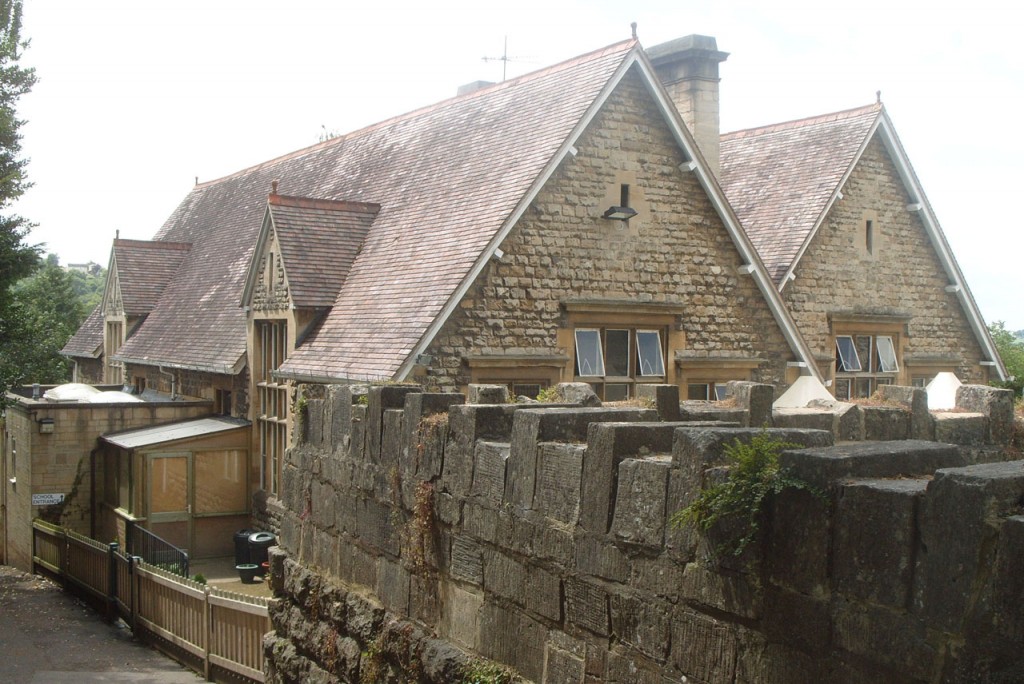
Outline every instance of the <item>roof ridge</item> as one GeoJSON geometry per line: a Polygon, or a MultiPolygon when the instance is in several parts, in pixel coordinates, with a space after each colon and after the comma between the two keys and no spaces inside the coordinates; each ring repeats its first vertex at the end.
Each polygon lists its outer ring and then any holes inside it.
{"type": "Polygon", "coordinates": [[[639,39],[629,38],[540,69],[462,95],[458,95],[396,115],[337,136],[328,140],[295,150],[215,179],[196,184],[194,190],[214,185],[309,153],[316,150],[343,143],[353,136],[367,132],[392,123],[428,113],[458,101],[465,101],[503,90],[571,67],[587,61],[600,58],[619,51],[625,52],[639,44],[639,39]]]}
{"type": "Polygon", "coordinates": [[[776,123],[728,132],[721,135],[719,139],[723,140],[746,137],[771,133],[803,127],[808,125],[838,121],[851,118],[858,115],[870,112],[880,113],[884,107],[881,103],[877,102],[868,105],[776,123]]]}
{"type": "Polygon", "coordinates": [[[276,206],[306,208],[330,210],[376,213],[381,208],[378,203],[341,200],[335,200],[298,196],[272,194],[268,195],[268,204],[276,206]]]}
{"type": "Polygon", "coordinates": [[[123,239],[117,238],[113,242],[113,247],[154,247],[159,249],[176,250],[186,250],[191,249],[192,243],[156,240],[123,239]]]}

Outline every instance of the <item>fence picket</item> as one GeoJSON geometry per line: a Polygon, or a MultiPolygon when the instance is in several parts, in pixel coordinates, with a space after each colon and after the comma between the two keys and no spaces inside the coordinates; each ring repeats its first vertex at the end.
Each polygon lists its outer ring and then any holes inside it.
{"type": "MultiPolygon", "coordinates": [[[[112,616],[116,614],[129,618],[131,628],[139,638],[149,632],[202,659],[202,675],[211,682],[215,666],[255,682],[264,682],[262,640],[264,634],[270,631],[269,600],[258,597],[246,596],[203,585],[144,562],[139,557],[123,556],[114,546],[103,544],[75,532],[36,520],[33,525],[33,567],[78,586],[113,607],[112,616]]],[[[195,667],[188,659],[179,659],[187,666],[195,667]]]]}

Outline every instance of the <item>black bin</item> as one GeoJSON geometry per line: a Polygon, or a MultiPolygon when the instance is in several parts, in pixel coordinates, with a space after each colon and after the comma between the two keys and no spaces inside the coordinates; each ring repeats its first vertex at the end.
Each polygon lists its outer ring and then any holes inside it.
{"type": "Polygon", "coordinates": [[[274,535],[268,532],[255,532],[248,537],[249,555],[249,562],[258,565],[268,561],[268,549],[276,543],[276,539],[274,535]]]}
{"type": "Polygon", "coordinates": [[[249,538],[255,531],[248,529],[242,529],[234,534],[234,558],[236,566],[250,563],[250,555],[249,538]]]}

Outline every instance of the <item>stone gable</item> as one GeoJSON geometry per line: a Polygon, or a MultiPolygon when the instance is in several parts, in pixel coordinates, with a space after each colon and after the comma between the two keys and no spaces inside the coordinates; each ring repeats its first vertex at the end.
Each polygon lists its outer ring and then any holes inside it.
{"type": "Polygon", "coordinates": [[[281,249],[274,230],[270,230],[260,259],[257,277],[249,305],[256,311],[280,311],[289,309],[291,304],[288,285],[281,255],[281,249]]]}
{"type": "Polygon", "coordinates": [[[835,356],[829,315],[887,316],[906,321],[903,353],[908,358],[957,358],[956,374],[966,383],[986,380],[978,363],[984,358],[955,293],[945,292],[948,279],[918,215],[906,208],[912,201],[878,135],[874,136],[842,190],[844,196],[834,206],[795,269],[795,279],[783,288],[783,298],[817,359],[835,356]],[[865,221],[872,220],[872,243],[870,251],[865,243],[865,221]]]}
{"type": "MultiPolygon", "coordinates": [[[[688,352],[706,355],[757,357],[764,360],[753,372],[754,379],[771,383],[783,382],[786,362],[792,354],[752,278],[736,273],[743,261],[696,177],[677,168],[685,160],[644,85],[634,73],[626,76],[577,143],[578,155],[566,158],[502,245],[503,257],[488,266],[430,346],[435,359],[431,372],[437,385],[465,385],[470,373],[462,358],[468,355],[534,354],[563,355],[571,361],[574,350],[557,344],[557,331],[566,325],[562,304],[568,299],[621,300],[627,313],[630,305],[678,303],[673,328],[680,332],[688,352]],[[620,185],[629,184],[630,205],[640,213],[627,223],[600,218],[606,208],[619,204],[620,185]]],[[[669,349],[668,363],[672,365],[674,349],[669,349]]]]}

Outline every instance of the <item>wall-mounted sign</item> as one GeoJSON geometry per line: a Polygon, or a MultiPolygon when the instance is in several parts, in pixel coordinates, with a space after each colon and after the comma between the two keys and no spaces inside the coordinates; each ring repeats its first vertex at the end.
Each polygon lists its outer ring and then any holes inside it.
{"type": "Polygon", "coordinates": [[[65,494],[59,493],[46,493],[42,494],[32,494],[31,501],[33,506],[43,506],[56,505],[62,503],[65,497],[65,494]]]}

